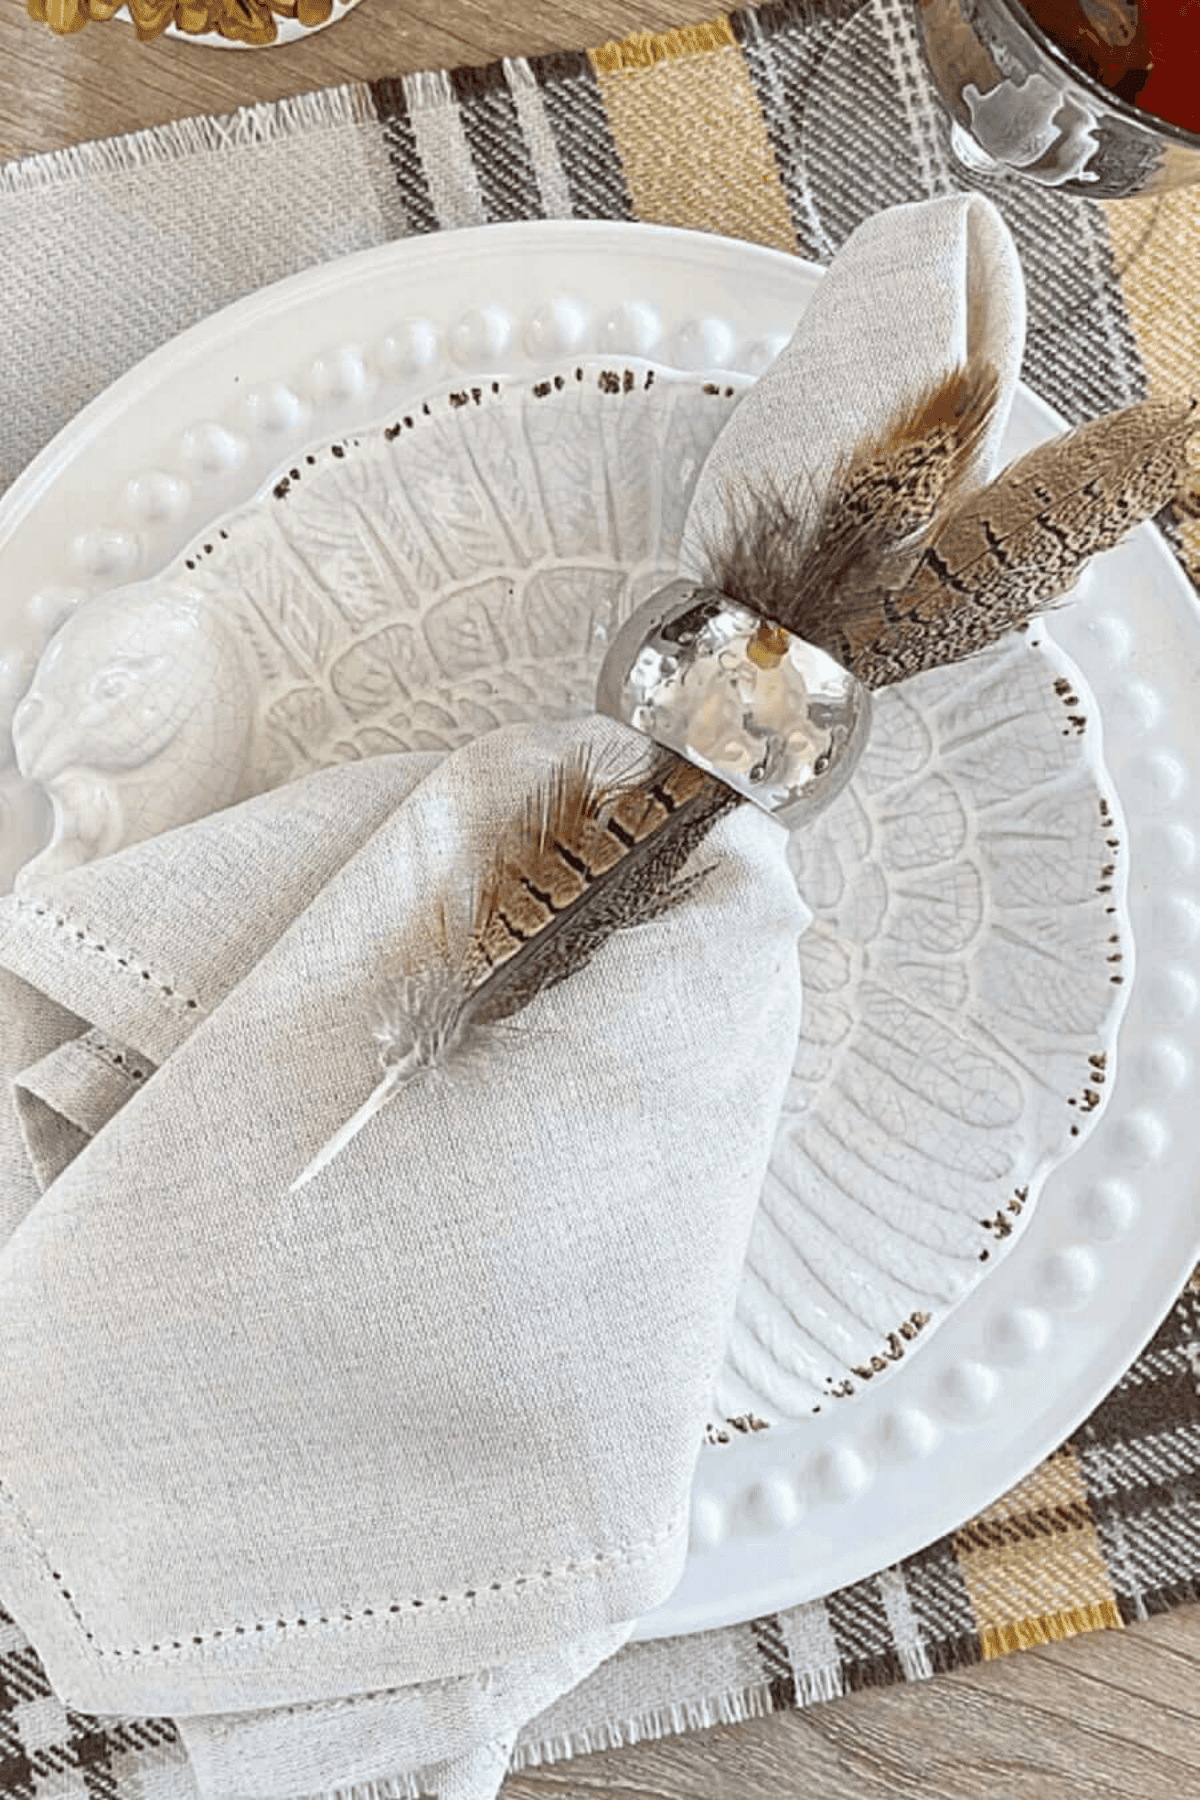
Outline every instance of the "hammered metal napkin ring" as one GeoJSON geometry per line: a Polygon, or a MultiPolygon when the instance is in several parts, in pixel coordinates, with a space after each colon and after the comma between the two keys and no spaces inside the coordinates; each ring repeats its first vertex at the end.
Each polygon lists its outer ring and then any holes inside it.
{"type": "Polygon", "coordinates": [[[717,590],[680,578],[657,591],[625,621],[607,652],[597,687],[596,710],[620,720],[720,779],[789,828],[809,819],[835,798],[849,780],[867,738],[870,716],[870,692],[829,655],[717,590]]]}

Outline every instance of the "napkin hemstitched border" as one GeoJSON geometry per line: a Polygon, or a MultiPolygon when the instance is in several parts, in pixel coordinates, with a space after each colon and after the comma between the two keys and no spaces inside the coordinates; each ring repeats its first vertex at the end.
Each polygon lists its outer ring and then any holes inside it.
{"type": "Polygon", "coordinates": [[[44,900],[29,896],[20,896],[15,898],[14,909],[19,913],[49,921],[46,928],[52,932],[67,931],[83,949],[103,956],[128,976],[151,984],[147,991],[182,1005],[186,1010],[204,1013],[207,1009],[193,996],[181,994],[173,983],[145,966],[145,959],[131,949],[122,957],[77,920],[51,906],[44,900]]]}
{"type": "Polygon", "coordinates": [[[491,1581],[456,1593],[381,1602],[378,1606],[361,1608],[358,1612],[320,1613],[313,1617],[247,1621],[185,1634],[186,1640],[172,1638],[168,1644],[105,1646],[98,1643],[74,1597],[56,1568],[34,1525],[11,1488],[0,1479],[0,1499],[62,1597],[96,1658],[171,1657],[174,1652],[249,1633],[271,1633],[350,1623],[428,1610],[443,1613],[476,1611],[476,1602],[499,1605],[512,1593],[540,1583],[548,1587],[572,1577],[585,1577],[635,1562],[678,1537],[689,1521],[687,1508],[675,1514],[666,1528],[647,1538],[533,1572],[491,1581]],[[492,1594],[500,1594],[501,1602],[488,1601],[492,1594]]]}
{"type": "Polygon", "coordinates": [[[94,1028],[75,1041],[79,1050],[114,1072],[133,1088],[155,1073],[155,1065],[130,1047],[111,1039],[98,1028],[94,1028]]]}
{"type": "MultiPolygon", "coordinates": [[[[257,1705],[270,1711],[294,1704],[322,1705],[346,1695],[346,1669],[353,1666],[356,1692],[406,1689],[418,1681],[438,1684],[486,1661],[482,1641],[474,1646],[469,1626],[448,1638],[441,1622],[451,1616],[445,1606],[373,1610],[350,1620],[319,1614],[301,1631],[297,1621],[273,1621],[184,1638],[157,1652],[97,1645],[74,1600],[7,1491],[0,1489],[0,1585],[8,1611],[39,1646],[39,1661],[62,1704],[81,1713],[126,1717],[226,1712],[248,1658],[273,1641],[277,1648],[269,1681],[261,1687],[257,1705]],[[279,1661],[285,1643],[293,1653],[279,1661]],[[185,1691],[192,1704],[180,1704],[185,1691]]],[[[515,1609],[513,1638],[516,1654],[544,1651],[562,1636],[562,1608],[591,1591],[585,1630],[596,1631],[660,1604],[677,1584],[688,1546],[686,1508],[665,1534],[549,1577],[512,1577],[499,1593],[486,1586],[452,1615],[462,1622],[478,1616],[485,1637],[503,1610],[515,1609]]]]}

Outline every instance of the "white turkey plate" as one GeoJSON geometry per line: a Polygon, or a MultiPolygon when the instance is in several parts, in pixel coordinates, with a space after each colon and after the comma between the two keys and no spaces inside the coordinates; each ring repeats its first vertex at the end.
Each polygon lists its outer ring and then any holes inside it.
{"type": "MultiPolygon", "coordinates": [[[[1052,1448],[1122,1371],[1169,1305],[1198,1246],[1186,1161],[1192,1129],[1181,1092],[1196,1047],[1195,982],[1185,962],[1198,925],[1188,773],[1197,747],[1173,635],[1194,650],[1194,602],[1159,538],[1148,529],[1098,566],[1085,601],[1048,631],[878,697],[871,742],[850,790],[791,846],[798,882],[816,917],[799,944],[806,996],[803,1038],[751,1244],[718,1402],[726,1419],[697,1469],[692,1556],[681,1588],[644,1631],[695,1629],[790,1604],[863,1575],[961,1522],[1052,1448]],[[1155,1210],[1144,1212],[1139,1172],[1156,1168],[1155,1210]]],[[[0,852],[30,892],[45,868],[90,858],[331,762],[389,751],[449,747],[499,723],[586,711],[605,644],[634,603],[670,575],[697,469],[740,394],[794,326],[817,273],[773,252],[653,228],[551,225],[492,228],[373,251],[268,289],[169,344],[79,416],[0,503],[1,644],[13,741],[0,852]]],[[[1023,390],[1007,448],[1015,454],[1056,424],[1023,390]]]]}

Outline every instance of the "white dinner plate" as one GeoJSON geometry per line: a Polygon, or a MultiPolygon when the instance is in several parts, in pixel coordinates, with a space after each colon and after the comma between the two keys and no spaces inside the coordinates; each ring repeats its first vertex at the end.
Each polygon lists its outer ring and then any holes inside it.
{"type": "MultiPolygon", "coordinates": [[[[1137,962],[1114,1070],[1111,1005],[1095,1040],[1106,1057],[1106,1108],[1080,1121],[1077,1153],[1056,1165],[1001,1256],[907,1356],[816,1412],[776,1405],[770,1431],[738,1433],[702,1451],[693,1500],[693,1551],[677,1594],[640,1627],[641,1636],[707,1628],[799,1602],[868,1574],[958,1525],[1020,1477],[1074,1428],[1122,1373],[1170,1306],[1200,1248],[1187,1085],[1200,1037],[1192,960],[1200,922],[1193,782],[1198,748],[1187,677],[1200,645],[1195,599],[1158,534],[1146,527],[1097,566],[1085,598],[1053,623],[1063,662],[1040,627],[1049,677],[1081,668],[1103,722],[1104,762],[1082,772],[1067,759],[1049,782],[1113,784],[1120,873],[1109,900],[1121,925],[1124,879],[1137,962]]],[[[127,586],[177,560],[214,521],[239,516],[288,460],[475,375],[514,381],[604,357],[686,371],[759,372],[795,326],[818,272],[777,252],[664,228],[580,223],[500,226],[389,245],[295,277],[222,312],[150,357],[79,415],[0,501],[0,700],[27,679],[41,640],[82,597],[127,586]]],[[[1051,411],[1022,389],[1006,448],[1014,453],[1061,427],[1051,411]]],[[[1047,1013],[1045,1038],[1052,1046],[1059,1020],[1047,1013]]]]}

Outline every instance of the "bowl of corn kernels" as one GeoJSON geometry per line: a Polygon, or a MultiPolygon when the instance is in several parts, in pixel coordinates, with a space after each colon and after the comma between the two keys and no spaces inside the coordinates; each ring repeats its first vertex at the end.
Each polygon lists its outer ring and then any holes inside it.
{"type": "Polygon", "coordinates": [[[116,19],[131,23],[139,40],[146,41],[165,34],[220,47],[247,48],[295,41],[333,22],[350,10],[359,0],[26,0],[30,16],[60,36],[76,32],[93,23],[103,23],[116,19]]]}

